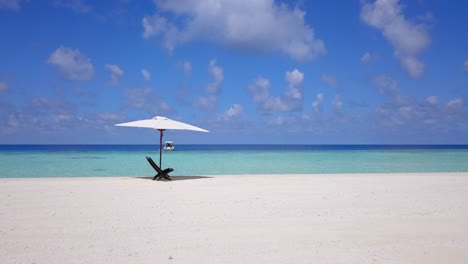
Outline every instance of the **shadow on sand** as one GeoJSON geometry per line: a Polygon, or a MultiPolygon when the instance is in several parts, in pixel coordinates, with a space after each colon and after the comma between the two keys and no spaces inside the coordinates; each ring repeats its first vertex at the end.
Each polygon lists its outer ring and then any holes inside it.
{"type": "MultiPolygon", "coordinates": [[[[202,176],[170,176],[171,180],[172,181],[162,179],[158,182],[170,182],[177,181],[188,180],[205,179],[212,178],[214,177],[202,176]]],[[[153,180],[153,177],[136,177],[134,178],[149,180],[153,180]]],[[[156,183],[156,180],[155,181],[156,183]]]]}

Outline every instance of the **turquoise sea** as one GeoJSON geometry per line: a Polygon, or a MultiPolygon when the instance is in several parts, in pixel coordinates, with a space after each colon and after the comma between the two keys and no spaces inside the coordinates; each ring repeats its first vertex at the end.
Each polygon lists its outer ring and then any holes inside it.
{"type": "MultiPolygon", "coordinates": [[[[420,146],[370,145],[176,145],[176,150],[172,152],[163,152],[162,168],[172,167],[176,170],[170,175],[179,176],[238,174],[305,174],[362,173],[437,172],[468,172],[468,145],[424,145],[420,146]]],[[[154,171],[146,161],[145,156],[151,156],[155,162],[159,164],[159,145],[0,145],[0,178],[50,177],[154,176],[154,171]]]]}

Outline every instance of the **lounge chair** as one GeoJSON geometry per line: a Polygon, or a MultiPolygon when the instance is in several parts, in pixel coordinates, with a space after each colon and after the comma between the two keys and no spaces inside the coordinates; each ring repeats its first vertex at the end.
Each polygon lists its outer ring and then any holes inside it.
{"type": "Polygon", "coordinates": [[[162,178],[166,179],[167,180],[171,180],[170,176],[168,174],[174,170],[173,168],[169,168],[162,170],[161,169],[158,165],[155,164],[151,157],[146,157],[147,160],[157,173],[154,177],[153,180],[158,180],[158,181],[162,178]]]}

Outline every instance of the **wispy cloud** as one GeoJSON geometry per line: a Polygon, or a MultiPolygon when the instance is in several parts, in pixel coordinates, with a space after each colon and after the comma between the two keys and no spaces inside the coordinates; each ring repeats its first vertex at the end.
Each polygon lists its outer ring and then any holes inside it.
{"type": "Polygon", "coordinates": [[[284,94],[276,97],[272,96],[269,91],[270,85],[270,81],[262,77],[259,77],[252,82],[247,88],[248,93],[252,96],[253,101],[257,104],[257,110],[264,114],[270,114],[280,112],[293,112],[302,110],[303,98],[303,94],[302,83],[304,79],[304,74],[295,68],[294,70],[286,72],[286,78],[288,85],[284,94]]]}
{"type": "Polygon", "coordinates": [[[194,102],[194,106],[206,111],[211,111],[216,109],[217,105],[217,97],[212,95],[208,95],[210,96],[200,97],[194,102]]]}
{"type": "Polygon", "coordinates": [[[340,85],[340,83],[336,77],[330,74],[322,74],[320,78],[321,81],[326,84],[334,88],[338,88],[340,85]]]}
{"type": "Polygon", "coordinates": [[[120,82],[120,78],[124,75],[124,71],[117,65],[113,64],[106,64],[105,67],[110,73],[109,85],[118,86],[120,82]]]}
{"type": "Polygon", "coordinates": [[[85,89],[81,87],[75,87],[74,92],[74,93],[80,97],[85,98],[91,99],[96,98],[96,94],[85,89]]]}
{"type": "Polygon", "coordinates": [[[452,100],[447,103],[447,106],[452,109],[459,109],[463,108],[464,104],[464,102],[462,98],[457,98],[452,100]]]}
{"type": "MultiPolygon", "coordinates": [[[[208,127],[214,131],[218,134],[225,134],[232,140],[236,137],[244,135],[249,132],[246,128],[252,129],[255,125],[255,123],[244,118],[244,110],[242,105],[236,103],[230,106],[226,111],[213,115],[209,118],[202,121],[201,123],[204,127],[208,127]],[[231,134],[235,129],[236,135],[231,134]]],[[[234,141],[230,141],[231,143],[234,141]]]]}
{"type": "Polygon", "coordinates": [[[464,70],[468,72],[468,60],[465,60],[464,63],[464,70]]]}
{"type": "Polygon", "coordinates": [[[55,7],[61,7],[70,9],[76,12],[83,13],[88,13],[92,11],[92,7],[89,5],[83,0],[54,0],[53,4],[54,4],[55,7]]]}
{"type": "Polygon", "coordinates": [[[336,95],[333,100],[332,102],[332,106],[335,112],[337,113],[341,113],[343,110],[344,104],[339,95],[336,95]]]}
{"type": "Polygon", "coordinates": [[[397,0],[376,0],[373,4],[365,0],[362,3],[361,18],[365,23],[382,31],[383,36],[394,46],[394,54],[398,59],[402,67],[413,77],[418,77],[424,74],[425,64],[416,56],[428,47],[431,41],[431,39],[427,32],[427,26],[423,24],[415,24],[406,19],[402,11],[402,7],[397,0]]]}
{"type": "Polygon", "coordinates": [[[1,129],[2,133],[16,133],[26,129],[29,131],[39,131],[45,133],[57,132],[69,129],[78,126],[79,122],[77,122],[76,105],[73,103],[62,98],[51,98],[43,96],[33,98],[23,107],[10,108],[4,117],[6,120],[5,126],[1,129]]]}
{"type": "Polygon", "coordinates": [[[141,73],[142,75],[145,79],[146,80],[150,80],[151,78],[151,74],[148,70],[144,69],[141,69],[141,73]]]}
{"type": "Polygon", "coordinates": [[[185,74],[190,75],[192,71],[192,66],[191,62],[187,61],[186,60],[183,64],[183,70],[185,74]]]}
{"type": "Polygon", "coordinates": [[[462,98],[455,98],[445,103],[440,103],[438,96],[430,96],[422,101],[402,93],[396,80],[387,75],[382,75],[375,78],[374,84],[385,97],[387,101],[376,108],[376,112],[379,122],[385,126],[390,127],[399,127],[403,126],[407,128],[411,127],[415,129],[423,129],[428,126],[442,130],[452,127],[460,120],[466,119],[466,114],[464,111],[465,106],[462,98]]]}
{"type": "Polygon", "coordinates": [[[73,81],[78,80],[89,80],[93,79],[95,74],[93,65],[90,60],[87,56],[83,54],[77,49],[68,48],[61,46],[56,50],[52,53],[46,62],[49,64],[53,64],[57,66],[60,74],[64,79],[73,81]]]}
{"type": "Polygon", "coordinates": [[[222,68],[218,66],[215,59],[212,59],[209,64],[208,70],[214,79],[212,83],[211,83],[206,87],[205,88],[205,92],[211,94],[219,94],[221,91],[221,85],[224,79],[224,73],[222,68]]]}
{"type": "Polygon", "coordinates": [[[360,61],[365,64],[368,64],[376,60],[376,55],[369,52],[366,52],[361,56],[360,61]]]}
{"type": "MultiPolygon", "coordinates": [[[[310,116],[305,114],[292,114],[285,116],[277,116],[270,119],[265,120],[264,128],[269,130],[269,132],[273,128],[276,133],[293,133],[290,135],[294,135],[296,133],[307,133],[311,131],[314,126],[310,116]]],[[[293,142],[295,141],[294,136],[289,139],[293,142]]]]}
{"type": "Polygon", "coordinates": [[[24,1],[20,0],[0,0],[0,9],[18,10],[22,7],[21,6],[20,3],[24,1]]]}
{"type": "Polygon", "coordinates": [[[223,115],[224,119],[230,119],[238,117],[242,114],[243,110],[243,107],[239,104],[233,104],[223,115]]]}
{"type": "Polygon", "coordinates": [[[60,96],[39,96],[28,100],[24,106],[14,105],[6,105],[0,102],[0,121],[3,125],[0,128],[0,134],[8,138],[13,135],[17,139],[23,139],[23,142],[32,142],[40,140],[36,142],[44,142],[44,138],[47,138],[48,142],[60,142],[60,138],[65,138],[65,142],[71,143],[70,139],[75,137],[82,132],[87,133],[94,132],[96,136],[101,135],[107,135],[112,132],[113,124],[124,121],[126,117],[121,114],[109,112],[99,113],[80,114],[78,105],[72,101],[60,96]]]}
{"type": "Polygon", "coordinates": [[[383,74],[377,76],[372,80],[374,85],[379,89],[379,91],[382,95],[391,96],[395,96],[399,94],[400,93],[398,85],[398,83],[395,79],[388,75],[383,74]]]}
{"type": "Polygon", "coordinates": [[[323,41],[316,38],[314,30],[304,19],[306,13],[297,6],[293,8],[284,3],[279,3],[272,0],[247,1],[227,0],[176,1],[171,0],[155,1],[159,12],[152,16],[145,16],[142,21],[144,30],[143,37],[148,38],[155,36],[161,36],[166,49],[171,51],[179,45],[195,40],[202,40],[218,44],[233,49],[257,52],[270,52],[278,50],[296,60],[310,60],[325,53],[325,45],[323,41]],[[172,14],[166,16],[167,12],[172,14]]]}
{"type": "Polygon", "coordinates": [[[166,102],[161,98],[154,93],[153,88],[149,87],[143,87],[141,88],[127,89],[124,94],[124,97],[126,105],[132,108],[145,111],[148,115],[157,115],[173,113],[174,109],[166,102]]]}
{"type": "Polygon", "coordinates": [[[324,95],[323,93],[319,93],[316,95],[316,99],[312,102],[312,107],[315,113],[317,114],[321,114],[323,111],[323,107],[324,95]]]}
{"type": "Polygon", "coordinates": [[[9,88],[9,85],[5,82],[0,81],[0,95],[2,92],[6,92],[9,88]]]}
{"type": "MultiPolygon", "coordinates": [[[[205,111],[212,111],[216,109],[218,101],[218,97],[221,93],[222,83],[224,79],[224,73],[223,68],[217,65],[216,59],[212,59],[209,63],[208,67],[208,71],[212,77],[213,81],[207,85],[204,89],[205,96],[200,96],[193,102],[193,106],[205,111]]],[[[184,71],[186,67],[188,65],[184,63],[184,71]]],[[[191,71],[191,63],[190,66],[191,71]]]]}
{"type": "Polygon", "coordinates": [[[432,105],[437,105],[438,103],[438,97],[436,96],[430,96],[426,98],[426,102],[432,105]]]}

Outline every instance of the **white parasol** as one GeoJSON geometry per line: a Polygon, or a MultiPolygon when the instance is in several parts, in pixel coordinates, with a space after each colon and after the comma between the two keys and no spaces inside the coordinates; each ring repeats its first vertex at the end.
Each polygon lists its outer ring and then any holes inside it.
{"type": "Polygon", "coordinates": [[[195,126],[177,121],[165,117],[158,116],[154,117],[154,118],[118,124],[115,125],[118,126],[135,127],[150,128],[157,129],[160,133],[160,155],[159,166],[161,167],[162,148],[162,144],[163,132],[166,130],[187,130],[203,132],[208,132],[210,131],[195,126]]]}

